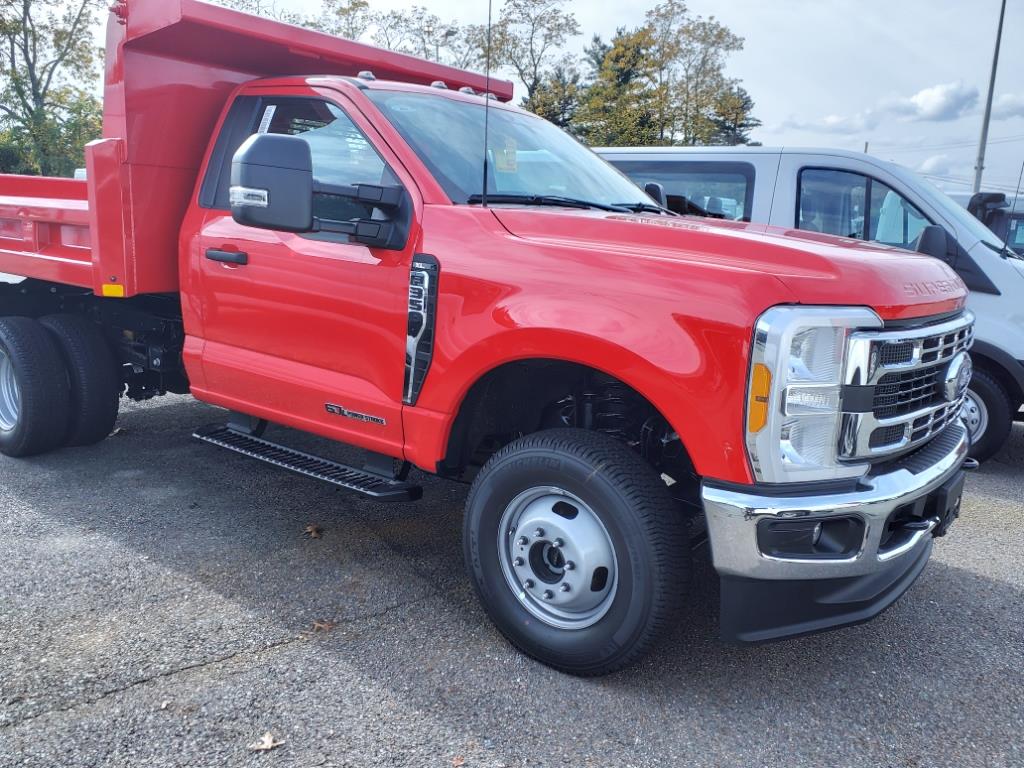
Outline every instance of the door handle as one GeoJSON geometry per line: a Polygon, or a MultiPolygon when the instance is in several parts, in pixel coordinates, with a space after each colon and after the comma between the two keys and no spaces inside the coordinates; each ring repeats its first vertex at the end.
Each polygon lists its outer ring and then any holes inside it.
{"type": "Polygon", "coordinates": [[[239,265],[244,265],[248,264],[248,254],[244,252],[237,252],[214,249],[208,249],[205,254],[207,259],[218,262],[239,265]]]}

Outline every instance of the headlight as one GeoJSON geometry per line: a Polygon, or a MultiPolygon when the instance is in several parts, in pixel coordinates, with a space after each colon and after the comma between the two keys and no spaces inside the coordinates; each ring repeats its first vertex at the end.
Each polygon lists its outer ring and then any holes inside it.
{"type": "Polygon", "coordinates": [[[808,482],[862,476],[868,465],[843,463],[838,460],[841,395],[848,336],[855,330],[882,327],[881,319],[870,309],[853,307],[810,307],[789,306],[772,308],[762,315],[755,326],[746,415],[746,442],[753,471],[757,481],[772,483],[808,482]]]}

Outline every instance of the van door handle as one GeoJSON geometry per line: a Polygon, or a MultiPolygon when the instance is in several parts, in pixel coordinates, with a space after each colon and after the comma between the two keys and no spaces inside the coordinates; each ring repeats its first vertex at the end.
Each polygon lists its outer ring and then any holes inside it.
{"type": "Polygon", "coordinates": [[[206,250],[206,258],[213,261],[238,265],[244,265],[248,264],[248,254],[244,252],[236,252],[213,249],[206,250]]]}

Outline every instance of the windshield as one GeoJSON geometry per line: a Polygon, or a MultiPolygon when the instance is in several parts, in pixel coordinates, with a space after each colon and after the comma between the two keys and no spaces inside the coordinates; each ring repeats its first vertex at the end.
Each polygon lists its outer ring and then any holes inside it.
{"type": "MultiPolygon", "coordinates": [[[[552,124],[530,114],[498,107],[489,109],[487,193],[497,195],[551,196],[591,201],[606,205],[653,202],[642,190],[584,146],[552,124]]],[[[484,171],[483,156],[485,113],[484,104],[420,93],[370,89],[366,94],[392,123],[428,168],[453,202],[463,204],[482,193],[484,171]]]]}

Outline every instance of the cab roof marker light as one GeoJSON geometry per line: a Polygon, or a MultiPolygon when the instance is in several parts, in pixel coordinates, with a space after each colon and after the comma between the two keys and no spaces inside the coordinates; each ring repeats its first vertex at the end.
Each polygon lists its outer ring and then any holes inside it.
{"type": "Polygon", "coordinates": [[[431,83],[431,87],[441,89],[448,89],[446,82],[441,80],[436,80],[431,83]]]}
{"type": "Polygon", "coordinates": [[[358,73],[356,78],[367,81],[374,81],[377,79],[373,72],[369,70],[363,70],[358,73]]]}

